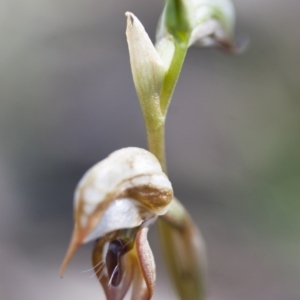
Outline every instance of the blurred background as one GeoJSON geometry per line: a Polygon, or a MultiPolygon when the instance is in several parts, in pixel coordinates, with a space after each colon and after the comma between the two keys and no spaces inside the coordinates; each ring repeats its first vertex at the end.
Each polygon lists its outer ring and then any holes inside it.
{"type": "MultiPolygon", "coordinates": [[[[131,75],[125,32],[125,11],[132,11],[138,16],[153,40],[157,21],[163,6],[163,1],[113,0],[39,0],[0,0],[0,279],[0,300],[104,299],[101,290],[92,272],[81,272],[91,268],[90,260],[92,244],[85,245],[76,253],[62,280],[57,273],[68,244],[73,224],[72,201],[74,188],[84,172],[95,163],[117,149],[128,146],[146,147],[144,126],[131,75]]],[[[214,49],[190,49],[172,101],[167,121],[167,156],[169,173],[177,196],[188,208],[202,232],[206,242],[209,261],[209,277],[208,300],[300,300],[300,262],[299,216],[300,208],[300,90],[299,85],[300,63],[300,2],[296,0],[281,1],[271,0],[235,0],[237,15],[237,34],[249,36],[251,41],[250,48],[241,56],[231,56],[214,49]]],[[[162,262],[156,232],[153,227],[150,238],[158,268],[158,280],[154,299],[176,299],[162,262]]]]}

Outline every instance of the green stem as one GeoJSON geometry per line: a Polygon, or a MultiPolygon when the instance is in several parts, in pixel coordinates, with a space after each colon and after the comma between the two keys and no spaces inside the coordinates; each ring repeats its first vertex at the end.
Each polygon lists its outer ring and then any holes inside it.
{"type": "MultiPolygon", "coordinates": [[[[201,238],[192,220],[185,210],[185,209],[177,199],[173,198],[168,212],[158,220],[159,230],[161,240],[161,244],[164,252],[167,265],[177,292],[181,299],[191,299],[204,300],[204,277],[205,271],[203,265],[205,259],[202,255],[203,250],[198,247],[201,243],[201,238]],[[178,247],[177,242],[180,241],[184,246],[178,247]],[[186,264],[180,264],[183,260],[186,264]],[[200,249],[201,255],[199,253],[200,249]]],[[[175,43],[175,49],[172,61],[166,74],[160,95],[160,103],[161,113],[165,119],[167,111],[187,52],[187,48],[175,43]]],[[[149,151],[156,156],[160,163],[164,172],[167,173],[165,150],[165,120],[157,128],[153,129],[146,124],[149,151]]]]}
{"type": "MultiPolygon", "coordinates": [[[[165,118],[175,87],[179,77],[180,73],[187,51],[187,47],[177,43],[175,43],[175,48],[173,58],[169,68],[165,76],[164,82],[160,94],[160,105],[162,114],[165,118]]],[[[165,121],[156,129],[149,129],[150,126],[145,125],[147,129],[148,147],[150,152],[156,156],[160,163],[164,172],[167,173],[166,157],[165,152],[165,121]]]]}
{"type": "Polygon", "coordinates": [[[147,129],[147,133],[148,145],[149,151],[156,156],[160,163],[164,172],[166,173],[167,172],[166,168],[165,147],[165,139],[164,134],[165,128],[164,123],[156,129],[155,130],[151,130],[147,129]]]}
{"type": "Polygon", "coordinates": [[[173,58],[169,68],[165,76],[164,84],[160,93],[160,102],[161,110],[163,115],[166,116],[167,112],[173,93],[181,71],[182,67],[187,52],[188,46],[176,43],[175,44],[175,48],[173,58]]]}

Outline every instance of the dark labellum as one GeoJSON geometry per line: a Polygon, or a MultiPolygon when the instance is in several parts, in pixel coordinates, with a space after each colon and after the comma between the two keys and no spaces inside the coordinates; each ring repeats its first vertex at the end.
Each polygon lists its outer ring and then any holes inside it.
{"type": "Polygon", "coordinates": [[[122,260],[122,256],[132,249],[133,245],[133,243],[134,242],[117,239],[110,242],[109,245],[106,257],[106,265],[111,285],[115,287],[119,286],[121,282],[124,272],[123,264],[122,260]]]}

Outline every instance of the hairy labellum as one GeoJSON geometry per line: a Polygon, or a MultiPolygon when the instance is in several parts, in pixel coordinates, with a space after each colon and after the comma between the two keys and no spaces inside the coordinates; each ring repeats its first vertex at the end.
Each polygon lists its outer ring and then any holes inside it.
{"type": "MultiPolygon", "coordinates": [[[[108,277],[110,278],[110,284],[115,287],[119,286],[120,283],[123,277],[124,271],[124,255],[133,249],[135,237],[137,231],[138,230],[134,229],[129,231],[133,235],[129,238],[127,237],[123,238],[121,237],[116,239],[109,242],[108,250],[107,251],[105,261],[106,259],[106,265],[108,273],[108,277]]],[[[120,235],[122,236],[122,230],[120,235]]],[[[125,233],[126,235],[126,230],[125,233]]]]}

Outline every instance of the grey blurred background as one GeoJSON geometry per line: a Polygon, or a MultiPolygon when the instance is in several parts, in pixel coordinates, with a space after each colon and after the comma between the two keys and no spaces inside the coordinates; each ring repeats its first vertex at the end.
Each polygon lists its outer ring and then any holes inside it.
{"type": "MultiPolygon", "coordinates": [[[[114,150],[128,146],[146,147],[144,126],[132,80],[125,34],[125,11],[129,10],[137,15],[153,39],[157,21],[163,6],[163,1],[113,0],[68,0],[0,0],[0,263],[0,300],[103,299],[101,289],[91,272],[81,273],[90,268],[91,243],[82,247],[74,257],[63,279],[58,277],[58,270],[68,244],[72,228],[72,199],[75,186],[85,170],[114,150]]],[[[299,84],[300,62],[300,1],[234,0],[237,11],[237,34],[250,36],[251,42],[248,51],[240,56],[230,56],[214,49],[190,49],[170,109],[167,122],[167,152],[169,173],[178,198],[184,202],[201,229],[207,245],[209,261],[209,300],[300,300],[300,220],[300,91],[299,84]]],[[[158,266],[158,281],[154,299],[176,299],[165,271],[160,254],[155,229],[152,229],[150,238],[158,266]]]]}

